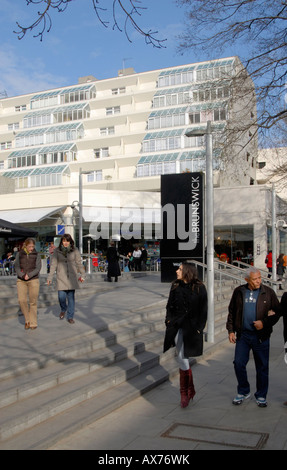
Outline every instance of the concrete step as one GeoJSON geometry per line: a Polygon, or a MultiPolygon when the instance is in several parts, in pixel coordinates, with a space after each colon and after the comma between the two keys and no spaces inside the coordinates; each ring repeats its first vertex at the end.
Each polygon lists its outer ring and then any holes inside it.
{"type": "MultiPolygon", "coordinates": [[[[166,297],[155,304],[129,310],[120,316],[111,317],[102,323],[98,319],[91,317],[85,333],[77,333],[77,329],[72,335],[53,341],[52,337],[40,352],[27,347],[26,358],[20,350],[19,358],[13,367],[6,369],[0,366],[0,382],[1,386],[0,401],[0,449],[47,449],[61,438],[102,417],[178,373],[178,365],[173,348],[163,355],[162,348],[165,327],[164,323],[166,303],[166,297]]],[[[225,326],[227,310],[225,298],[222,303],[216,302],[215,313],[216,344],[226,340],[225,326]]],[[[204,357],[209,355],[213,346],[205,342],[204,357]]],[[[110,283],[104,283],[100,287],[114,288],[110,283]]]]}
{"type": "Polygon", "coordinates": [[[48,337],[48,343],[44,345],[44,351],[36,352],[36,358],[33,350],[29,349],[16,360],[16,365],[6,368],[0,365],[0,381],[9,379],[41,369],[45,368],[54,363],[59,363],[77,358],[79,355],[88,354],[99,349],[117,344],[121,344],[130,339],[153,330],[158,323],[164,326],[165,310],[165,301],[158,302],[155,306],[151,305],[144,308],[134,309],[123,314],[120,319],[116,316],[107,323],[98,321],[97,316],[89,320],[89,324],[84,334],[76,333],[62,339],[54,341],[48,337]]]}
{"type": "MultiPolygon", "coordinates": [[[[107,366],[78,378],[70,380],[65,383],[61,383],[39,392],[31,397],[21,400],[11,406],[7,406],[1,409],[0,428],[0,442],[12,437],[20,432],[24,432],[28,429],[51,418],[58,414],[70,409],[77,405],[110,389],[138,375],[148,371],[161,363],[162,357],[161,351],[162,347],[153,345],[151,349],[122,360],[113,365],[107,366]]],[[[164,360],[168,360],[165,356],[164,360]]]]}
{"type": "MultiPolygon", "coordinates": [[[[142,363],[138,362],[138,368],[140,368],[140,373],[128,379],[115,384],[112,380],[104,391],[98,393],[94,396],[90,396],[86,399],[75,405],[39,423],[25,429],[25,432],[19,432],[11,437],[0,442],[0,450],[43,450],[48,449],[54,445],[60,440],[73,434],[73,433],[103,417],[147,392],[178,374],[178,364],[174,354],[174,350],[170,350],[169,352],[161,356],[159,362],[150,363],[147,369],[141,367],[142,363]]],[[[221,347],[221,343],[226,340],[226,335],[221,336],[214,345],[207,345],[202,358],[207,359],[217,349],[221,347]]],[[[39,413],[35,412],[34,420],[37,422],[39,418],[39,413]]],[[[193,360],[191,366],[197,361],[193,360]]],[[[141,361],[143,358],[137,358],[141,361]]]]}
{"type": "MultiPolygon", "coordinates": [[[[137,337],[126,341],[124,345],[115,344],[108,348],[101,348],[97,352],[75,357],[73,361],[73,367],[66,368],[69,361],[64,360],[61,364],[54,365],[48,364],[44,373],[40,378],[36,372],[20,378],[22,383],[15,387],[14,402],[8,405],[9,398],[13,393],[13,378],[6,382],[6,390],[1,393],[0,442],[10,439],[20,432],[25,432],[33,427],[50,419],[100,394],[104,394],[112,388],[131,380],[140,374],[146,374],[169,358],[174,356],[174,350],[170,350],[167,354],[162,355],[163,328],[157,332],[157,327],[150,322],[145,328],[154,330],[147,335],[141,335],[139,329],[137,333],[141,336],[137,341],[137,337]]],[[[5,380],[1,385],[1,390],[5,384],[5,380]]]]}
{"type": "Polygon", "coordinates": [[[168,357],[165,361],[126,381],[124,381],[116,386],[110,386],[103,392],[96,395],[65,411],[31,428],[27,429],[23,433],[19,433],[12,438],[0,443],[0,450],[42,450],[49,449],[61,439],[69,436],[80,429],[94,422],[156,387],[173,376],[178,373],[178,364],[174,357],[168,357]]]}
{"type": "MultiPolygon", "coordinates": [[[[19,307],[17,293],[17,278],[14,276],[9,276],[5,277],[0,277],[0,320],[8,317],[15,316],[19,313],[19,307]]],[[[99,273],[101,272],[87,275],[85,281],[76,292],[77,298],[85,298],[98,292],[102,292],[113,288],[113,283],[106,282],[106,273],[99,273]]],[[[48,286],[46,282],[48,276],[40,276],[40,288],[38,304],[38,308],[45,307],[58,304],[58,297],[55,278],[53,281],[52,285],[48,286]]],[[[134,278],[142,277],[148,275],[148,272],[131,272],[129,273],[124,273],[118,278],[119,280],[118,285],[121,286],[124,281],[134,278]]]]}
{"type": "Polygon", "coordinates": [[[68,343],[60,352],[45,354],[45,362],[36,361],[32,365],[30,361],[25,361],[16,368],[2,371],[0,375],[1,384],[0,401],[0,408],[36,394],[51,387],[73,380],[100,369],[142,352],[154,346],[162,346],[163,338],[163,323],[161,318],[155,319],[144,322],[130,324],[112,332],[108,330],[89,339],[83,338],[71,347],[68,343]]]}

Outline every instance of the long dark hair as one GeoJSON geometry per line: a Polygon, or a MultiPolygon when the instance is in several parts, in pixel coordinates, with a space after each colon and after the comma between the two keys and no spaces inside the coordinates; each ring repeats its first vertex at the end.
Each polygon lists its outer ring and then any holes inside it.
{"type": "MultiPolygon", "coordinates": [[[[182,269],[182,281],[190,285],[192,289],[201,285],[202,285],[202,281],[200,280],[198,276],[198,272],[195,266],[190,263],[186,261],[185,261],[181,263],[182,269]]],[[[173,283],[172,287],[175,288],[180,284],[180,280],[176,279],[173,283]]]]}
{"type": "Polygon", "coordinates": [[[73,239],[70,234],[64,234],[61,238],[59,246],[60,251],[63,245],[63,240],[65,240],[69,242],[70,242],[71,251],[74,251],[75,247],[75,243],[73,239]]]}

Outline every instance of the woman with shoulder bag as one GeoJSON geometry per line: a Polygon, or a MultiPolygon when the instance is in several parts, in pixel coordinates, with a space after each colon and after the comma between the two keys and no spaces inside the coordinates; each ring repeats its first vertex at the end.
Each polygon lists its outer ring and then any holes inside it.
{"type": "Polygon", "coordinates": [[[166,310],[166,330],[164,342],[164,352],[176,345],[178,356],[180,379],[181,408],[185,408],[189,403],[190,399],[193,399],[195,392],[192,373],[188,358],[202,355],[203,349],[203,332],[207,319],[207,292],[203,283],[199,280],[196,268],[187,262],[183,262],[176,272],[177,276],[177,280],[172,283],[166,310]]]}
{"type": "Polygon", "coordinates": [[[29,329],[33,330],[37,328],[37,307],[39,292],[39,275],[41,268],[41,259],[40,254],[36,252],[34,239],[28,238],[25,241],[21,250],[17,253],[15,261],[15,269],[17,276],[17,283],[18,299],[21,310],[25,318],[25,330],[29,329]],[[27,302],[29,297],[29,303],[27,302]]]}
{"type": "Polygon", "coordinates": [[[57,275],[57,283],[58,297],[61,310],[59,318],[63,320],[67,312],[67,319],[69,323],[74,324],[75,298],[75,289],[79,289],[79,281],[83,283],[84,279],[82,276],[85,272],[79,251],[75,246],[74,241],[70,234],[66,234],[61,237],[61,239],[59,247],[55,249],[52,259],[50,271],[47,282],[50,286],[55,270],[57,275]],[[81,273],[80,277],[78,279],[78,273],[81,273]]]}

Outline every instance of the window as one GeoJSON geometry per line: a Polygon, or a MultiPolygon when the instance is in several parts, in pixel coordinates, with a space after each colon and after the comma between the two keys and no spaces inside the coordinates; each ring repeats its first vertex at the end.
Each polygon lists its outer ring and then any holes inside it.
{"type": "Polygon", "coordinates": [[[110,115],[119,114],[120,112],[120,106],[114,106],[116,107],[112,107],[106,108],[106,115],[110,115]]]}
{"type": "Polygon", "coordinates": [[[156,112],[151,115],[148,120],[148,129],[153,129],[171,127],[180,126],[185,125],[185,119],[186,109],[182,110],[183,109],[173,109],[175,110],[170,110],[162,112],[156,112]]]}
{"type": "Polygon", "coordinates": [[[204,136],[193,136],[189,137],[185,136],[185,148],[192,147],[200,147],[205,145],[205,140],[204,136]]]}
{"type": "Polygon", "coordinates": [[[176,92],[172,91],[162,92],[162,96],[161,93],[154,97],[153,102],[153,108],[156,108],[168,106],[176,106],[176,105],[189,103],[191,101],[190,96],[190,92],[187,90],[183,90],[177,89],[177,91],[176,92]]]}
{"type": "Polygon", "coordinates": [[[190,113],[189,116],[189,120],[190,124],[199,123],[200,121],[200,112],[193,112],[195,113],[190,113]]]}
{"type": "Polygon", "coordinates": [[[19,129],[19,126],[20,128],[19,122],[14,123],[8,124],[8,130],[11,131],[19,129]]]}
{"type": "Polygon", "coordinates": [[[26,105],[17,105],[19,106],[15,106],[15,111],[18,112],[22,111],[26,111],[27,108],[26,105]]]}
{"type": "Polygon", "coordinates": [[[19,189],[34,187],[51,186],[56,185],[60,185],[64,182],[62,179],[64,175],[66,179],[69,178],[68,169],[66,165],[55,165],[50,167],[34,168],[30,168],[30,169],[5,172],[3,176],[5,176],[14,180],[16,188],[19,189]]]}
{"type": "Polygon", "coordinates": [[[90,183],[98,181],[102,181],[102,170],[96,170],[98,171],[94,171],[88,174],[87,175],[87,182],[91,182],[90,183]]]}
{"type": "Polygon", "coordinates": [[[96,96],[95,87],[92,85],[84,85],[86,86],[74,87],[72,88],[44,93],[34,96],[31,101],[31,109],[37,109],[45,107],[58,106],[56,105],[64,104],[73,103],[81,101],[86,101],[92,99],[96,96]]]}
{"type": "Polygon", "coordinates": [[[226,111],[227,110],[223,108],[219,108],[219,109],[214,110],[214,121],[226,120],[227,118],[226,111]]]}
{"type": "Polygon", "coordinates": [[[0,143],[0,150],[4,150],[12,148],[12,142],[10,141],[6,142],[4,142],[0,143]]]}
{"type": "Polygon", "coordinates": [[[122,94],[126,92],[126,88],[124,87],[120,87],[122,88],[116,88],[112,89],[112,95],[122,94]]]}
{"type": "Polygon", "coordinates": [[[25,147],[45,144],[46,143],[52,143],[68,141],[74,140],[82,138],[84,134],[84,130],[82,125],[78,123],[74,123],[69,125],[56,126],[51,128],[41,129],[37,129],[29,131],[24,132],[17,135],[15,141],[15,145],[17,148],[21,147],[25,147]]]}
{"type": "Polygon", "coordinates": [[[213,79],[224,78],[228,77],[232,74],[233,68],[232,63],[228,63],[222,64],[224,63],[219,63],[216,65],[213,63],[207,63],[209,64],[204,64],[199,66],[196,71],[196,81],[204,81],[213,79]]]}
{"type": "Polygon", "coordinates": [[[179,154],[175,153],[171,153],[173,154],[168,154],[154,155],[143,157],[139,160],[137,167],[137,177],[143,177],[154,176],[163,174],[167,174],[176,173],[176,160],[179,154]]]}
{"type": "Polygon", "coordinates": [[[51,113],[44,113],[46,114],[38,115],[29,115],[24,117],[23,122],[23,126],[24,128],[28,128],[46,125],[52,123],[52,118],[51,113]]]}
{"type": "Polygon", "coordinates": [[[193,68],[171,70],[164,72],[163,73],[159,78],[158,83],[158,87],[164,87],[181,84],[193,82],[194,78],[193,70],[191,70],[195,67],[191,67],[193,68]]]}
{"type": "Polygon", "coordinates": [[[113,135],[115,134],[115,130],[114,126],[112,127],[110,127],[100,128],[100,135],[113,135]]]}
{"type": "Polygon", "coordinates": [[[99,149],[94,149],[94,154],[95,158],[101,158],[108,157],[109,155],[109,148],[97,148],[99,149]]]}
{"type": "Polygon", "coordinates": [[[154,139],[150,139],[143,142],[143,152],[149,152],[166,150],[170,150],[178,148],[180,148],[181,144],[181,141],[180,136],[172,136],[168,137],[164,137],[160,138],[160,137],[154,139]]]}

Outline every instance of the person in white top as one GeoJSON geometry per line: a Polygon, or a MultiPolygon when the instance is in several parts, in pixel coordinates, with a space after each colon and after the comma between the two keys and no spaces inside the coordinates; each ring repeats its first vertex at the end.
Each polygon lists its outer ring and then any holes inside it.
{"type": "Polygon", "coordinates": [[[133,254],[135,269],[136,271],[140,271],[141,269],[141,257],[142,253],[138,246],[137,246],[133,252],[133,254]]]}

